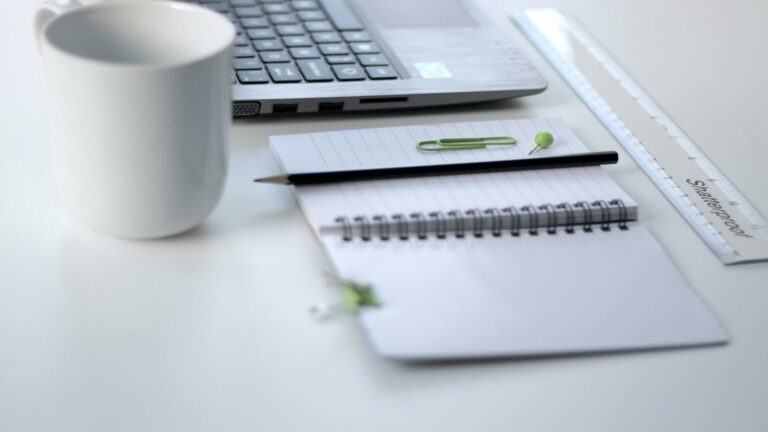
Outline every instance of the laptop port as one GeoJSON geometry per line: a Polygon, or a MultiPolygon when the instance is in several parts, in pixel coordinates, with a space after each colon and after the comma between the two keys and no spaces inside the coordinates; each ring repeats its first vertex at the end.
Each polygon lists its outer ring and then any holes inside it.
{"type": "Polygon", "coordinates": [[[342,102],[320,102],[318,106],[318,110],[319,112],[323,112],[342,111],[343,109],[344,103],[342,102]]]}
{"type": "Polygon", "coordinates": [[[293,113],[297,112],[298,108],[298,104],[274,104],[272,110],[272,112],[276,114],[283,113],[293,113]]]}
{"type": "Polygon", "coordinates": [[[259,113],[261,105],[259,102],[237,102],[233,104],[233,117],[246,117],[255,116],[259,113]]]}
{"type": "Polygon", "coordinates": [[[400,103],[408,101],[408,97],[379,97],[375,98],[364,98],[360,99],[360,104],[388,103],[400,103]]]}

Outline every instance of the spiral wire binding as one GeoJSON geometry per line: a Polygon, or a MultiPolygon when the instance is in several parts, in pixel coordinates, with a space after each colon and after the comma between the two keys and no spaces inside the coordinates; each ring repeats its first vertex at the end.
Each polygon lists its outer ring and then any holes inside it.
{"type": "Polygon", "coordinates": [[[409,240],[409,235],[408,222],[403,214],[397,214],[392,217],[395,221],[397,226],[398,238],[402,240],[409,240]]]}
{"type": "Polygon", "coordinates": [[[520,218],[520,214],[516,207],[508,207],[501,210],[505,213],[508,213],[510,216],[510,234],[513,236],[519,236],[521,223],[520,218]]]}
{"type": "Polygon", "coordinates": [[[364,216],[357,216],[352,220],[357,223],[360,228],[361,233],[360,237],[365,241],[371,240],[371,225],[368,219],[368,217],[364,216]]]}
{"type": "Polygon", "coordinates": [[[592,219],[591,206],[588,202],[584,201],[578,201],[574,206],[583,210],[582,212],[584,216],[583,229],[584,232],[592,232],[592,219]]]}
{"type": "Polygon", "coordinates": [[[610,209],[608,204],[603,200],[597,200],[591,204],[600,208],[601,218],[600,224],[601,230],[606,231],[610,231],[610,209]]]}
{"type": "Polygon", "coordinates": [[[537,210],[534,206],[528,205],[520,208],[521,210],[529,215],[529,225],[528,229],[529,235],[538,235],[539,223],[539,214],[537,210]]]}
{"type": "Polygon", "coordinates": [[[420,212],[416,212],[418,213],[413,213],[409,216],[416,221],[416,228],[417,238],[422,239],[422,240],[427,238],[427,222],[424,214],[420,212]]]}
{"type": "Polygon", "coordinates": [[[465,234],[465,227],[464,220],[461,216],[461,211],[457,210],[452,210],[448,214],[454,221],[454,233],[457,238],[464,238],[465,234]]]}
{"type": "Polygon", "coordinates": [[[472,217],[472,229],[473,235],[477,238],[483,237],[483,223],[482,212],[478,209],[471,209],[466,212],[466,214],[472,217]]]}
{"type": "Polygon", "coordinates": [[[491,216],[491,234],[496,237],[501,236],[502,232],[502,216],[500,211],[496,208],[485,209],[484,213],[491,216]]]}
{"type": "Polygon", "coordinates": [[[566,219],[564,227],[564,231],[569,234],[574,233],[575,220],[575,216],[574,212],[573,207],[570,203],[561,203],[556,206],[556,208],[565,210],[565,217],[566,219]]]}
{"type": "Polygon", "coordinates": [[[342,237],[344,241],[351,241],[353,237],[352,226],[349,219],[345,216],[340,216],[335,219],[335,223],[341,224],[342,228],[342,237]]]}
{"type": "Polygon", "coordinates": [[[627,222],[628,218],[628,214],[627,209],[625,205],[621,199],[614,199],[608,203],[619,208],[619,216],[617,224],[620,230],[628,230],[627,222]]]}
{"type": "Polygon", "coordinates": [[[546,232],[549,234],[555,234],[557,226],[557,218],[556,209],[554,205],[550,204],[546,204],[539,206],[538,210],[543,210],[546,214],[547,225],[546,226],[546,232]]]}
{"type": "Polygon", "coordinates": [[[592,202],[580,201],[573,204],[565,202],[556,205],[544,204],[537,207],[529,205],[518,208],[513,206],[502,208],[455,210],[444,213],[440,211],[425,213],[417,212],[406,215],[399,213],[389,217],[382,214],[373,216],[372,220],[363,215],[356,216],[351,220],[346,216],[339,216],[334,221],[340,226],[343,241],[352,241],[357,232],[362,240],[369,241],[376,236],[382,240],[390,240],[393,229],[400,240],[409,240],[414,233],[416,238],[423,240],[429,237],[430,223],[434,228],[433,235],[439,239],[445,239],[450,232],[457,238],[465,238],[468,227],[474,237],[481,238],[488,229],[485,221],[490,220],[490,234],[498,238],[503,234],[506,218],[510,235],[519,237],[522,226],[522,216],[528,216],[528,235],[538,235],[539,229],[545,229],[548,234],[556,234],[558,225],[558,209],[564,212],[565,220],[563,226],[565,234],[575,233],[577,211],[584,216],[581,223],[584,232],[592,232],[592,226],[598,223],[602,231],[610,231],[611,217],[611,208],[617,208],[619,217],[615,221],[620,230],[627,230],[628,212],[626,205],[619,198],[610,201],[598,200],[592,202]],[[595,220],[592,213],[599,208],[599,219],[595,220]],[[411,227],[416,231],[412,234],[411,227]]]}
{"type": "Polygon", "coordinates": [[[436,230],[435,234],[437,238],[442,239],[446,237],[447,228],[447,224],[445,216],[443,212],[439,211],[437,212],[433,212],[429,214],[429,217],[434,219],[436,222],[436,230]]]}
{"type": "Polygon", "coordinates": [[[379,229],[379,239],[386,241],[390,239],[390,225],[388,219],[386,215],[377,215],[372,218],[376,222],[379,229]]]}

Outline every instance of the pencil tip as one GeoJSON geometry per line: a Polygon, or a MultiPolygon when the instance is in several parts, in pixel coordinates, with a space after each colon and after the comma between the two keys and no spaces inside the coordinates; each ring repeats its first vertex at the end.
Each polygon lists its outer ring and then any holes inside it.
{"type": "Polygon", "coordinates": [[[266,177],[254,179],[254,182],[268,184],[288,184],[288,177],[285,175],[278,175],[276,176],[266,177]]]}

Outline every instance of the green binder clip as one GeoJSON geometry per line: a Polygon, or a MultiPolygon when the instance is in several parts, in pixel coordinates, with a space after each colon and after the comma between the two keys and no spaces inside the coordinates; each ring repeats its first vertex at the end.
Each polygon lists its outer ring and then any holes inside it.
{"type": "Polygon", "coordinates": [[[347,310],[353,312],[357,312],[362,307],[379,307],[381,304],[376,295],[371,284],[361,283],[349,280],[345,280],[342,285],[343,289],[343,295],[347,310]]]}
{"type": "Polygon", "coordinates": [[[517,140],[513,137],[507,136],[495,136],[493,137],[459,138],[444,138],[436,140],[430,140],[418,142],[416,146],[418,150],[426,152],[484,149],[489,146],[504,145],[513,145],[517,144],[517,140]]]}
{"type": "Polygon", "coordinates": [[[369,284],[341,278],[327,271],[325,276],[334,284],[342,288],[343,300],[330,303],[320,303],[312,305],[310,309],[310,314],[319,319],[325,319],[342,312],[357,313],[361,308],[370,307],[380,307],[381,303],[376,294],[373,285],[369,284]]]}

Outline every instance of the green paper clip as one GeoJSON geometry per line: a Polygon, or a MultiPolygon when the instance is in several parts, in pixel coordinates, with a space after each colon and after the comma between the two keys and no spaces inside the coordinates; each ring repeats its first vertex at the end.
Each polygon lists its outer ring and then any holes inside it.
{"type": "Polygon", "coordinates": [[[445,138],[434,140],[421,141],[416,144],[417,149],[424,152],[450,151],[459,150],[464,150],[483,149],[493,145],[513,145],[517,144],[517,140],[513,137],[505,136],[497,136],[493,137],[459,138],[445,138]]]}

